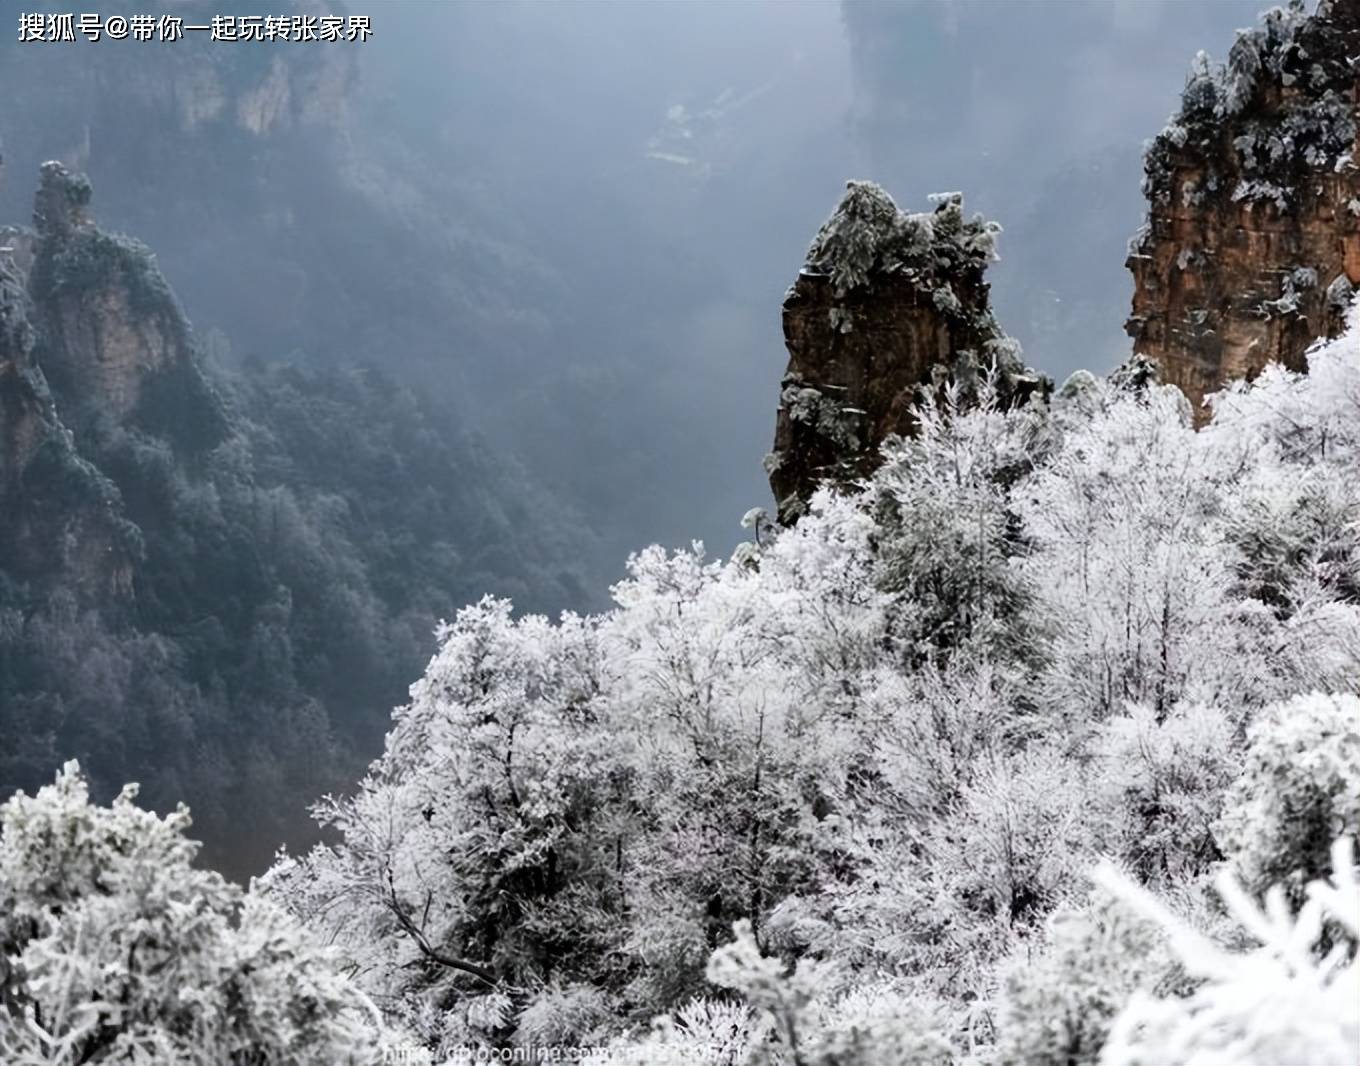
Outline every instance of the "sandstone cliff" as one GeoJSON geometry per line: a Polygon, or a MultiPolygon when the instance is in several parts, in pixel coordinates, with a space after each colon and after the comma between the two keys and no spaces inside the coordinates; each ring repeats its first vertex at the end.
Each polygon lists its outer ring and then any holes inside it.
{"type": "Polygon", "coordinates": [[[15,258],[15,235],[0,230],[0,500],[32,456],[50,413],[51,404],[39,372],[32,362],[33,333],[28,299],[15,258]]]}
{"type": "Polygon", "coordinates": [[[72,432],[60,420],[49,386],[33,355],[37,337],[31,321],[32,308],[15,263],[16,233],[0,233],[0,516],[0,552],[10,569],[40,583],[60,575],[89,602],[122,596],[130,590],[132,562],[139,550],[138,533],[123,517],[118,493],[111,483],[79,455],[72,432]]]}
{"type": "Polygon", "coordinates": [[[100,230],[89,215],[90,183],[54,161],[43,166],[34,211],[34,233],[12,232],[11,241],[25,252],[15,265],[28,261],[26,280],[37,338],[37,359],[60,400],[63,418],[79,433],[92,424],[121,425],[132,422],[165,435],[174,444],[197,450],[219,442],[227,430],[224,411],[198,369],[190,327],[148,248],[136,241],[100,230]]]}
{"type": "MultiPolygon", "coordinates": [[[[206,33],[191,33],[172,44],[100,41],[36,47],[0,34],[0,145],[9,179],[0,183],[0,218],[14,222],[28,215],[32,176],[47,159],[91,177],[99,191],[102,222],[147,241],[176,279],[177,289],[203,329],[228,333],[237,350],[271,354],[302,350],[344,353],[345,359],[365,358],[376,346],[346,345],[375,307],[344,297],[365,290],[366,259],[374,247],[371,196],[351,188],[356,156],[352,117],[364,48],[357,44],[212,42],[206,33]],[[274,313],[284,303],[291,313],[274,313]]],[[[343,15],[345,6],[312,0],[282,0],[270,15],[343,15]]],[[[178,0],[167,11],[201,25],[223,12],[203,0],[178,0]]]]}
{"type": "Polygon", "coordinates": [[[1299,369],[1313,340],[1339,331],[1342,312],[1360,278],[1360,178],[1357,109],[1360,105],[1360,0],[1323,0],[1312,17],[1298,5],[1266,14],[1260,27],[1240,33],[1225,65],[1214,66],[1201,54],[1185,90],[1181,111],[1147,149],[1144,187],[1150,203],[1149,220],[1132,245],[1128,265],[1136,280],[1132,315],[1127,324],[1136,352],[1160,361],[1163,379],[1182,388],[1201,422],[1208,416],[1202,398],[1231,379],[1252,377],[1271,361],[1299,369]]]}
{"type": "Polygon", "coordinates": [[[200,371],[189,326],[149,251],[137,242],[99,230],[88,213],[90,183],[54,162],[43,166],[31,229],[0,229],[0,508],[0,547],[10,568],[35,580],[57,579],[99,603],[129,595],[142,535],[126,517],[119,491],[91,459],[112,434],[128,429],[152,432],[186,458],[220,443],[229,428],[225,408],[200,371]]]}
{"type": "Polygon", "coordinates": [[[1048,386],[1046,380],[1023,366],[1017,344],[1000,330],[990,309],[984,271],[994,257],[994,240],[999,227],[978,217],[966,221],[958,193],[937,197],[933,212],[904,214],[883,189],[869,182],[850,182],[845,197],[812,243],[806,262],[783,304],[783,328],[790,359],[781,387],[774,448],[765,461],[781,522],[794,522],[817,484],[825,480],[845,483],[867,475],[877,464],[880,444],[890,435],[912,433],[911,409],[921,390],[950,377],[969,390],[980,373],[995,368],[1002,399],[1012,403],[1048,386]]]}
{"type": "MultiPolygon", "coordinates": [[[[6,121],[21,142],[30,138],[29,122],[45,121],[62,130],[65,141],[60,158],[73,167],[86,168],[95,154],[128,151],[154,144],[164,129],[143,132],[134,145],[117,145],[104,123],[113,102],[129,121],[153,116],[181,137],[215,126],[217,134],[233,129],[256,138],[292,134],[312,127],[334,132],[345,125],[359,64],[355,48],[289,44],[267,47],[209,41],[207,34],[190,33],[172,45],[159,47],[151,64],[142,59],[129,62],[126,50],[106,42],[93,49],[79,45],[48,48],[6,43],[0,88],[16,91],[26,86],[50,84],[54,74],[61,79],[61,98],[47,101],[40,115],[6,114],[6,121]]],[[[271,14],[317,16],[344,13],[343,5],[312,0],[283,0],[271,14]]],[[[205,24],[222,13],[215,5],[198,0],[177,0],[171,12],[190,24],[205,24]]]]}

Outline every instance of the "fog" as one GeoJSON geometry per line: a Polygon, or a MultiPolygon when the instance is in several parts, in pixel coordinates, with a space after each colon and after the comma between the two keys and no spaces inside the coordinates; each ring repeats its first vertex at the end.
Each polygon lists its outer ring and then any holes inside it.
{"type": "Polygon", "coordinates": [[[770,443],[782,355],[778,306],[813,231],[835,201],[855,151],[847,122],[851,98],[849,55],[838,8],[831,5],[410,5],[384,15],[389,40],[367,52],[365,112],[373,124],[403,131],[466,196],[490,199],[515,228],[514,240],[544,265],[538,326],[522,347],[471,370],[487,432],[511,435],[536,469],[546,470],[599,517],[618,567],[626,551],[654,539],[678,545],[697,537],[725,553],[740,535],[737,518],[767,496],[759,461],[770,443]]]}
{"type": "Polygon", "coordinates": [[[1033,363],[1059,379],[1080,366],[1108,370],[1128,353],[1122,328],[1131,289],[1123,264],[1126,242],[1141,221],[1140,145],[1163,125],[1197,48],[1225,53],[1235,28],[1255,21],[1255,0],[996,3],[518,4],[390,4],[364,54],[363,121],[414,146],[467,201],[490,200],[509,228],[502,239],[528,249],[542,267],[531,335],[520,350],[467,353],[481,424],[571,491],[597,518],[611,549],[700,538],[722,553],[740,536],[735,519],[768,496],[759,462],[769,445],[783,353],[778,306],[809,240],[852,176],[878,180],[908,209],[924,210],[928,193],[954,188],[1006,228],[993,293],[1003,325],[1020,339],[1033,363]]]}
{"type": "MultiPolygon", "coordinates": [[[[654,540],[678,546],[698,537],[723,555],[741,538],[740,514],[769,500],[760,462],[770,443],[783,354],[779,305],[809,240],[850,177],[876,179],[907,209],[925,209],[927,194],[952,188],[1005,227],[992,292],[1003,327],[1020,339],[1031,362],[1059,379],[1079,366],[1108,370],[1128,353],[1121,327],[1132,288],[1123,267],[1126,240],[1141,221],[1139,149],[1170,113],[1191,57],[1201,47],[1221,56],[1258,9],[1254,0],[1060,2],[497,4],[402,1],[371,5],[373,39],[350,47],[358,67],[339,132],[278,134],[257,144],[216,126],[183,133],[140,112],[159,67],[107,45],[58,45],[43,56],[8,42],[12,104],[0,116],[8,176],[0,191],[0,217],[24,220],[37,160],[66,157],[92,174],[100,220],[151,243],[199,331],[228,353],[327,364],[371,363],[456,404],[461,418],[582,516],[597,539],[591,564],[607,577],[619,574],[626,552],[654,540]],[[95,52],[103,65],[94,102],[70,88],[95,52]]],[[[234,62],[250,45],[202,45],[198,62],[234,62]]],[[[290,63],[310,62],[309,45],[287,45],[290,63]]]]}

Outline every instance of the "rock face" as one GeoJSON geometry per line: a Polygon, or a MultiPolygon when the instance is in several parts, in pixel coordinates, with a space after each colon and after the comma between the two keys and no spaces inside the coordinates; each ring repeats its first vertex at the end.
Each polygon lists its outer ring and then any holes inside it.
{"type": "MultiPolygon", "coordinates": [[[[17,33],[0,34],[0,96],[4,112],[0,140],[10,179],[0,184],[0,219],[17,222],[28,215],[32,177],[45,160],[59,160],[73,172],[89,174],[99,189],[101,219],[155,247],[203,329],[227,333],[239,350],[271,355],[299,350],[336,354],[337,361],[368,358],[377,326],[349,348],[365,322],[375,319],[373,301],[345,300],[343,293],[372,290],[355,276],[379,272],[365,265],[376,223],[366,214],[356,223],[333,225],[336,218],[362,210],[370,195],[355,188],[355,170],[377,150],[356,146],[353,120],[365,48],[355,43],[275,43],[210,41],[208,33],[189,33],[171,45],[144,41],[149,51],[106,41],[44,47],[16,41],[17,33]]],[[[204,24],[223,13],[205,0],[176,0],[162,8],[188,25],[204,24]]],[[[270,15],[305,17],[336,15],[336,5],[314,0],[281,0],[270,15]]],[[[386,174],[366,174],[378,202],[386,174]]]]}
{"type": "Polygon", "coordinates": [[[1202,398],[1232,379],[1252,377],[1271,361],[1301,370],[1308,347],[1319,337],[1334,335],[1341,326],[1341,314],[1360,279],[1360,70],[1360,0],[1323,0],[1311,18],[1298,5],[1266,14],[1260,27],[1240,33],[1225,65],[1212,67],[1201,53],[1185,91],[1181,111],[1151,144],[1146,157],[1144,188],[1150,202],[1149,219],[1132,245],[1128,265],[1136,280],[1132,315],[1127,324],[1137,354],[1157,359],[1164,379],[1185,391],[1200,423],[1209,415],[1202,398]]]}
{"type": "Polygon", "coordinates": [[[32,457],[49,414],[50,403],[41,384],[39,373],[32,363],[33,332],[29,317],[29,304],[19,271],[15,264],[13,241],[5,232],[0,232],[0,500],[32,457]]]}
{"type": "Polygon", "coordinates": [[[1018,345],[1002,333],[991,313],[984,273],[993,256],[997,226],[978,218],[965,221],[958,193],[937,197],[933,212],[905,215],[881,188],[869,182],[850,182],[844,199],[813,241],[805,264],[783,304],[783,329],[790,360],[781,386],[774,449],[764,460],[783,524],[794,523],[817,485],[823,481],[846,483],[869,474],[878,463],[879,448],[888,436],[913,432],[911,409],[922,389],[952,378],[967,391],[983,370],[995,367],[1002,399],[1013,403],[1048,384],[1021,363],[1018,345]]]}
{"type": "MultiPolygon", "coordinates": [[[[237,129],[259,139],[273,134],[290,135],[305,129],[339,130],[347,120],[351,96],[358,79],[358,54],[353,47],[280,44],[277,50],[251,47],[255,42],[224,45],[192,32],[171,47],[161,47],[153,63],[129,60],[114,47],[79,53],[74,48],[42,57],[33,45],[13,46],[4,52],[7,69],[0,77],[0,86],[10,90],[25,83],[41,85],[40,68],[55,69],[63,80],[63,101],[55,102],[44,117],[67,112],[84,118],[82,134],[72,137],[62,160],[81,166],[88,164],[91,151],[111,150],[96,143],[105,135],[98,122],[111,95],[124,110],[156,115],[173,123],[182,136],[209,126],[237,129]]],[[[202,0],[177,0],[171,13],[194,25],[210,22],[220,11],[202,0]]],[[[333,14],[333,6],[314,0],[282,0],[274,13],[315,18],[333,14]]],[[[11,119],[23,127],[23,115],[11,119]]]]}
{"type": "Polygon", "coordinates": [[[96,418],[115,426],[135,421],[160,431],[169,429],[172,442],[200,448],[220,442],[227,426],[224,413],[198,370],[189,325],[148,249],[138,242],[101,231],[89,216],[90,183],[54,161],[43,166],[34,211],[34,235],[14,234],[19,247],[29,246],[27,280],[38,338],[38,361],[62,401],[63,416],[79,431],[96,418]]]}
{"type": "Polygon", "coordinates": [[[85,456],[122,429],[153,431],[186,457],[221,442],[229,427],[224,407],[200,371],[189,326],[149,251],[137,242],[101,231],[89,216],[90,184],[57,163],[44,165],[35,204],[33,230],[0,229],[0,514],[0,550],[10,567],[37,580],[60,575],[94,604],[129,595],[141,536],[125,516],[117,488],[85,456]]]}
{"type": "Polygon", "coordinates": [[[72,433],[61,423],[48,383],[34,357],[37,335],[32,324],[32,306],[15,262],[18,232],[0,232],[0,516],[0,552],[8,566],[40,580],[60,573],[69,576],[72,587],[81,590],[90,602],[125,595],[131,587],[131,565],[137,546],[119,512],[116,490],[89,464],[79,457],[72,433]],[[47,492],[33,492],[33,485],[43,486],[47,492]]]}

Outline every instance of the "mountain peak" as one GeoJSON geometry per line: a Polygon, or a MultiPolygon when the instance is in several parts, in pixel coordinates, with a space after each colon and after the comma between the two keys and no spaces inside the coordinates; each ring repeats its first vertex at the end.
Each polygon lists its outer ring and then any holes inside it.
{"type": "Polygon", "coordinates": [[[45,239],[62,240],[81,230],[92,228],[93,222],[87,209],[92,198],[92,185],[83,175],[72,173],[59,161],[48,161],[41,166],[39,188],[35,198],[33,222],[39,236],[45,239]]]}
{"type": "Polygon", "coordinates": [[[952,379],[970,393],[980,374],[994,372],[1004,401],[1017,402],[1050,384],[1023,364],[1018,343],[1005,335],[992,314],[984,271],[993,259],[1000,226],[979,216],[965,218],[961,192],[932,196],[933,210],[914,214],[901,211],[886,191],[870,181],[850,181],[842,201],[814,238],[804,265],[783,303],[783,328],[790,360],[782,382],[774,449],[766,458],[766,467],[784,524],[797,520],[808,497],[823,480],[850,484],[878,466],[880,446],[889,435],[913,433],[913,409],[921,390],[952,379]]]}
{"type": "Polygon", "coordinates": [[[1271,361],[1302,370],[1307,350],[1319,337],[1336,335],[1342,327],[1342,313],[1360,276],[1360,67],[1360,0],[1324,0],[1310,17],[1299,3],[1266,13],[1258,27],[1240,32],[1225,64],[1213,64],[1203,53],[1196,59],[1177,114],[1146,150],[1144,188],[1149,201],[1149,219],[1133,242],[1127,263],[1136,283],[1128,328],[1137,352],[1159,360],[1166,380],[1185,391],[1201,422],[1207,417],[1202,398],[1232,379],[1253,377],[1271,361]]]}

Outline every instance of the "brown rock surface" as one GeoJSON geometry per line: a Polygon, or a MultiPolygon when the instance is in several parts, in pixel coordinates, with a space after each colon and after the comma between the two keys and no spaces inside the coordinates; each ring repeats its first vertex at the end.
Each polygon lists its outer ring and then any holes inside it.
{"type": "Polygon", "coordinates": [[[14,570],[36,580],[56,574],[93,603],[117,602],[131,594],[134,563],[140,552],[140,532],[126,519],[117,487],[88,459],[114,433],[146,429],[171,442],[185,455],[217,443],[228,428],[224,409],[200,371],[189,326],[148,250],[137,242],[100,231],[89,216],[90,184],[55,162],[44,165],[31,230],[0,229],[0,513],[0,551],[14,570]]]}
{"type": "Polygon", "coordinates": [[[991,314],[984,271],[994,256],[995,225],[978,218],[965,221],[957,193],[939,197],[934,212],[904,215],[882,189],[868,182],[850,182],[843,201],[813,241],[808,260],[783,303],[783,329],[790,360],[782,383],[773,450],[765,459],[781,522],[795,522],[809,496],[822,481],[847,483],[871,473],[879,462],[879,447],[888,436],[913,432],[911,409],[921,390],[951,375],[967,388],[982,369],[995,366],[1005,396],[1020,399],[1043,382],[1021,364],[1017,345],[1002,333],[991,314]]]}
{"type": "Polygon", "coordinates": [[[11,570],[35,577],[62,571],[71,577],[71,587],[97,601],[107,593],[125,597],[131,590],[132,554],[108,486],[76,452],[72,435],[61,422],[43,373],[33,358],[37,336],[31,321],[32,307],[23,285],[23,274],[15,261],[23,234],[18,231],[0,232],[0,514],[0,551],[11,570]],[[88,488],[63,505],[59,499],[76,481],[88,488]],[[39,483],[47,492],[33,493],[32,486],[39,483]]]}
{"type": "Polygon", "coordinates": [[[1225,66],[1213,67],[1201,56],[1186,89],[1181,111],[1148,149],[1145,184],[1150,203],[1149,220],[1132,247],[1128,265],[1134,276],[1133,313],[1127,325],[1136,353],[1158,359],[1164,380],[1184,390],[1201,422],[1208,416],[1203,397],[1235,378],[1250,378],[1272,361],[1300,370],[1312,341],[1338,331],[1341,311],[1360,277],[1360,145],[1356,142],[1360,101],[1360,0],[1324,0],[1311,18],[1298,7],[1266,15],[1260,28],[1240,34],[1225,66]]]}
{"type": "Polygon", "coordinates": [[[13,260],[15,244],[0,231],[0,500],[26,466],[42,437],[47,404],[32,382],[34,368],[32,362],[33,333],[28,315],[28,302],[20,274],[13,260]]]}
{"type": "Polygon", "coordinates": [[[44,165],[34,211],[36,238],[31,240],[27,281],[39,337],[38,358],[62,405],[63,417],[77,430],[93,415],[116,426],[144,416],[161,422],[155,428],[166,431],[165,418],[170,417],[209,444],[220,438],[225,423],[221,409],[200,375],[189,325],[149,250],[138,242],[99,230],[89,215],[90,184],[54,161],[44,165]],[[173,405],[160,404],[162,410],[149,411],[147,391],[160,382],[172,383],[173,405]]]}

